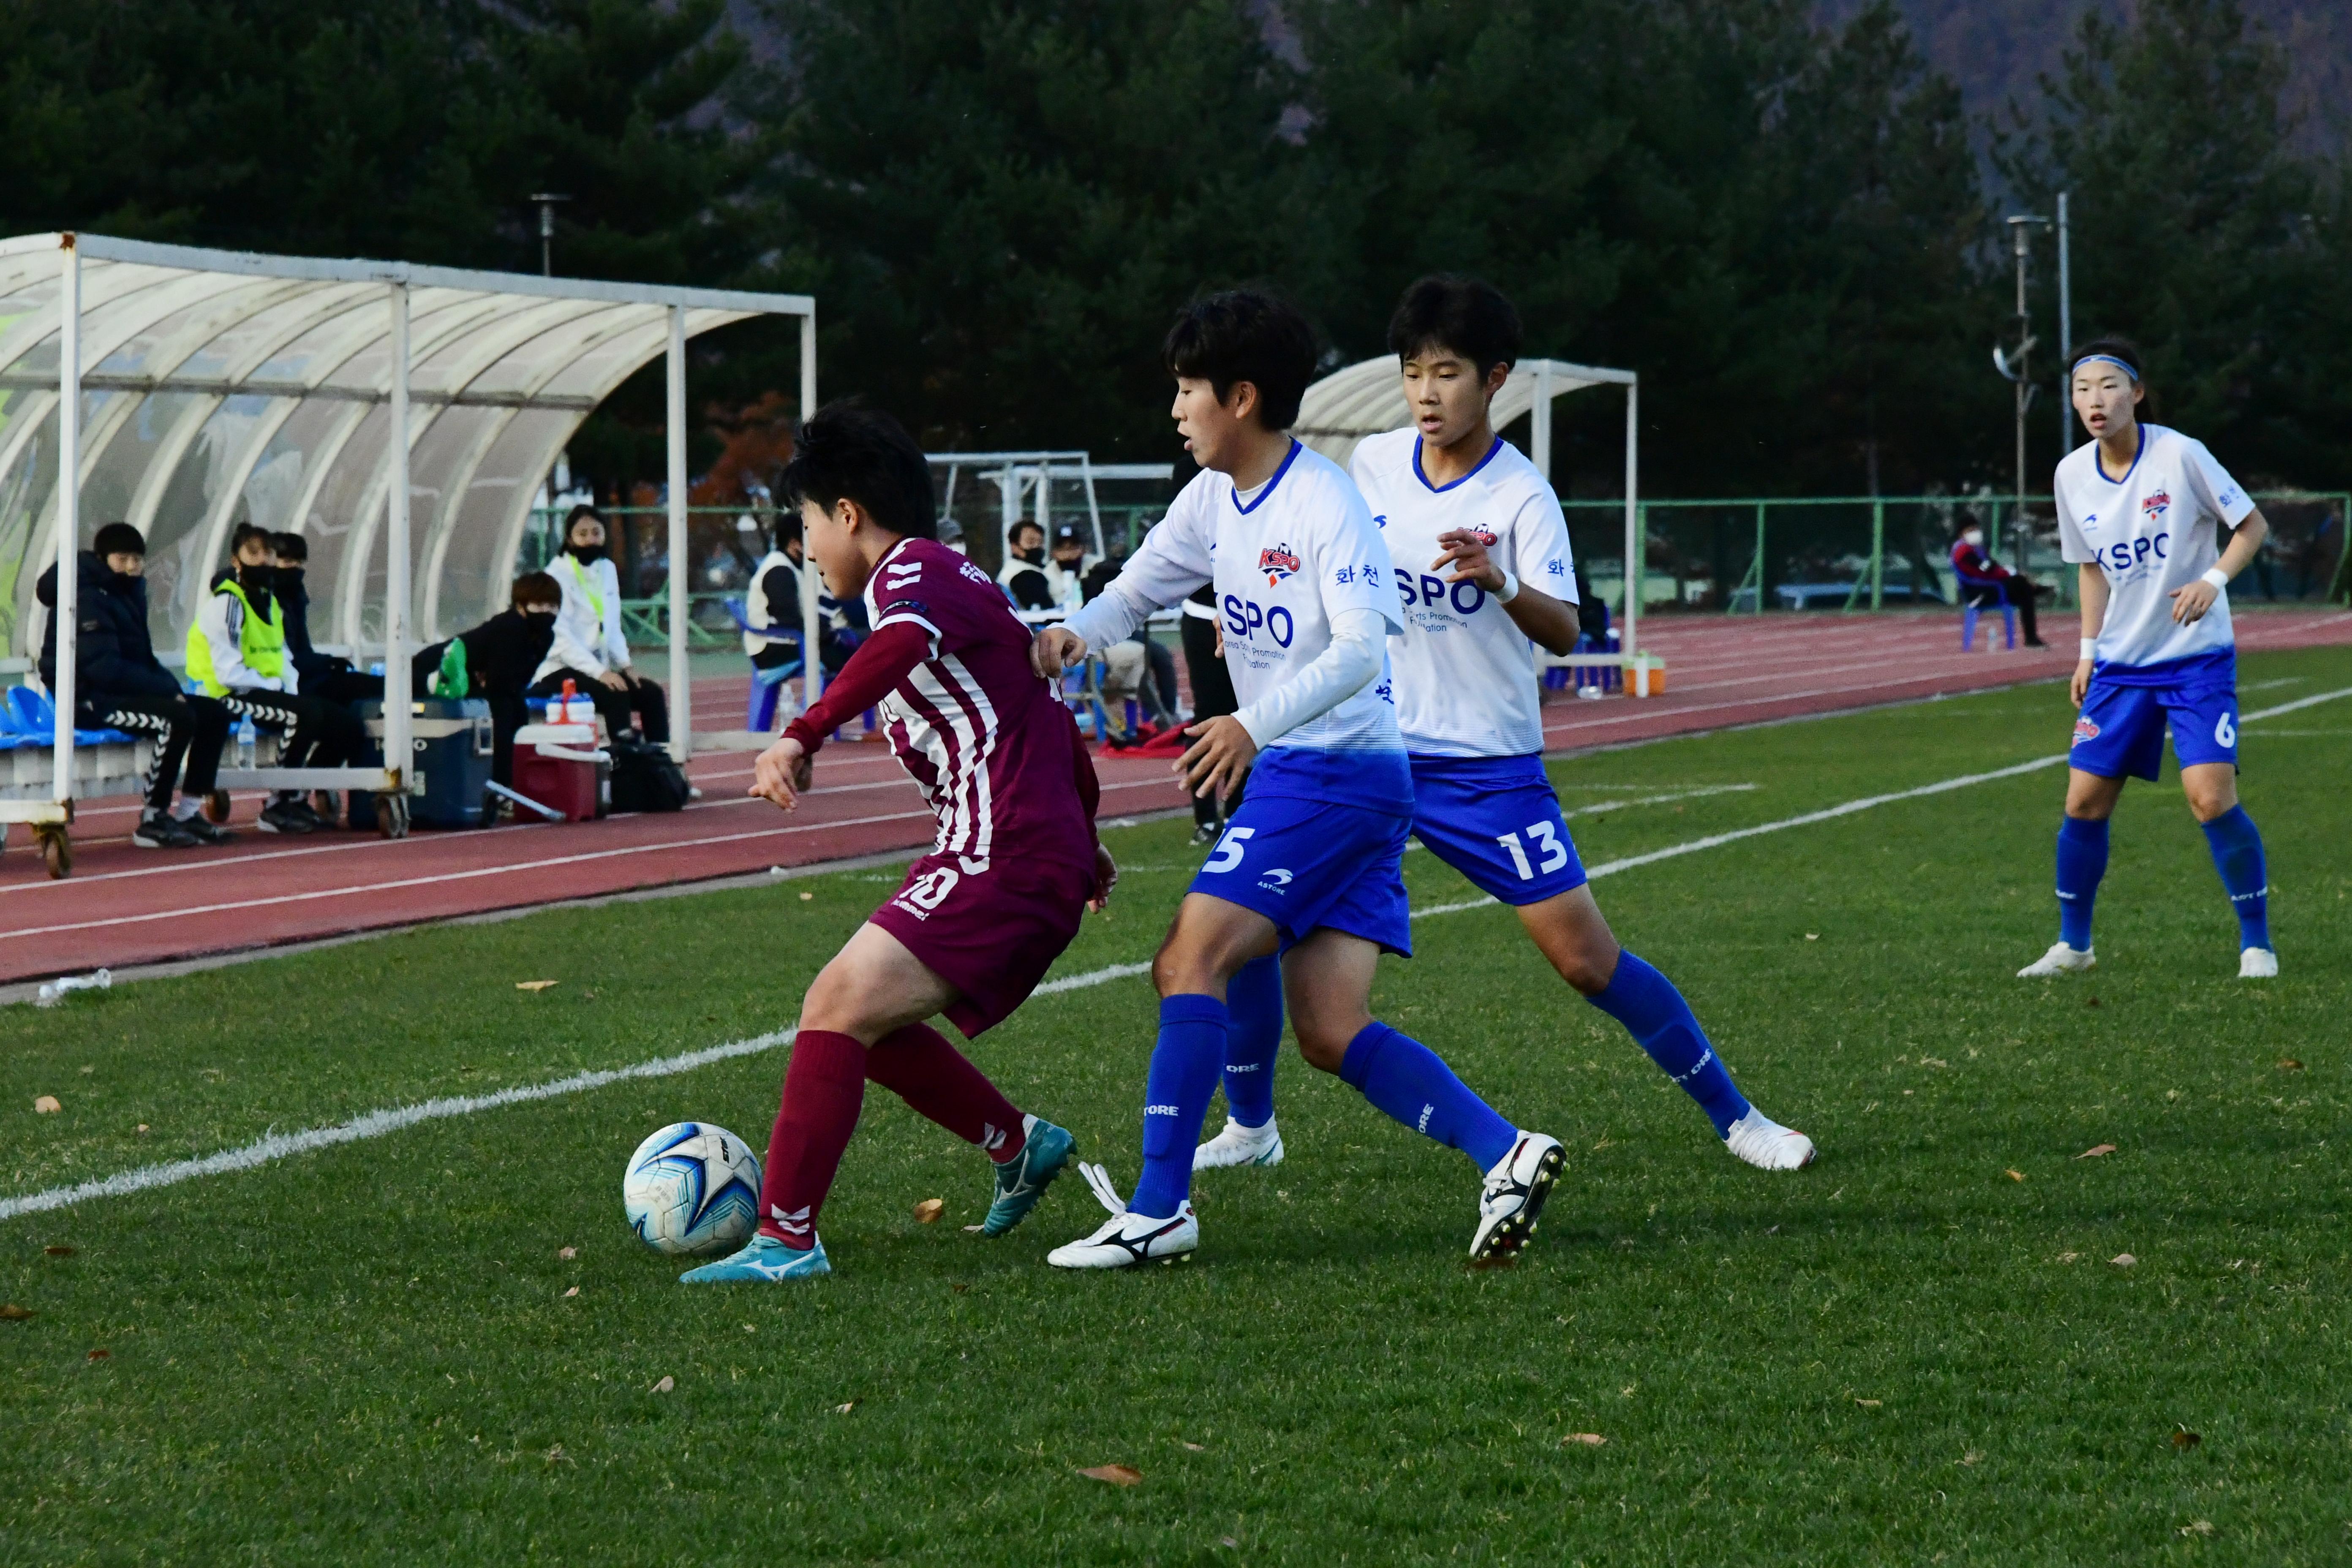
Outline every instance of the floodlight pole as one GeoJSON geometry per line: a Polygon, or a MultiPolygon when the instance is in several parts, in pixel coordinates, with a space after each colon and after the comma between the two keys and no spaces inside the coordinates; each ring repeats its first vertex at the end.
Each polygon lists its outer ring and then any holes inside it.
{"type": "Polygon", "coordinates": [[[554,205],[572,199],[567,195],[550,193],[537,193],[529,199],[538,205],[540,216],[540,235],[542,251],[542,275],[551,277],[551,243],[554,232],[554,205]]]}
{"type": "Polygon", "coordinates": [[[668,622],[670,705],[674,719],[669,747],[673,758],[682,766],[691,754],[692,706],[687,637],[689,607],[688,574],[689,555],[686,426],[685,307],[673,304],[668,310],[666,421],[667,471],[668,622]]]}
{"type": "MultiPolygon", "coordinates": [[[[820,698],[824,683],[821,655],[822,629],[819,624],[819,573],[804,538],[799,579],[802,613],[802,646],[803,708],[813,707],[820,698]]],[[[814,303],[801,321],[799,383],[800,419],[804,425],[817,408],[816,352],[817,344],[814,303]]]]}
{"type": "Polygon", "coordinates": [[[411,599],[411,466],[409,440],[411,327],[409,286],[404,279],[388,285],[391,321],[388,458],[389,462],[384,721],[384,759],[390,789],[405,793],[414,763],[412,738],[412,679],[409,627],[411,599]]]}
{"type": "Polygon", "coordinates": [[[56,710],[53,740],[53,799],[61,805],[71,801],[78,651],[79,503],[81,375],[79,254],[75,235],[68,232],[61,239],[59,304],[59,454],[55,603],[51,624],[58,656],[52,699],[56,710]]]}
{"type": "Polygon", "coordinates": [[[2060,426],[2058,450],[2063,457],[2072,447],[2074,434],[2074,418],[2071,407],[2071,363],[2072,343],[2069,193],[2060,192],[2056,198],[2057,282],[2058,298],[2060,393],[2057,410],[2060,426]]]}
{"type": "Polygon", "coordinates": [[[2020,342],[2011,367],[2013,388],[2015,457],[2015,506],[2012,515],[2012,529],[2016,531],[2018,548],[2011,549],[2011,558],[2022,563],[2022,542],[2026,535],[2024,511],[2028,483],[2028,458],[2026,419],[2032,387],[2029,357],[2033,343],[2027,297],[2032,227],[2049,224],[2050,220],[2034,215],[2013,215],[2005,219],[2011,231],[2015,275],[2015,307],[2020,342]]]}

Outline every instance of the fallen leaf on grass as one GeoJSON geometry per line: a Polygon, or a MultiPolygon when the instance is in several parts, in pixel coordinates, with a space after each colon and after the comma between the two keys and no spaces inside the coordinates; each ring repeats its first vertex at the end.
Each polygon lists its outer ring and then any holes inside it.
{"type": "Polygon", "coordinates": [[[559,1248],[558,1256],[560,1259],[569,1260],[575,1258],[578,1255],[578,1248],[574,1246],[566,1246],[559,1248]]]}
{"type": "Polygon", "coordinates": [[[813,892],[807,891],[802,891],[799,896],[801,901],[812,901],[814,896],[813,892]]]}
{"type": "Polygon", "coordinates": [[[38,1114],[47,1114],[59,1112],[62,1109],[61,1103],[56,1096],[44,1094],[35,1098],[32,1103],[34,1111],[38,1114]]]}
{"type": "Polygon", "coordinates": [[[2179,1533],[2184,1536],[2210,1537],[2215,1533],[2216,1527],[2209,1521],[2200,1519],[2179,1527],[2179,1533]]]}
{"type": "Polygon", "coordinates": [[[1189,1441],[1182,1441],[1181,1446],[1189,1451],[1197,1452],[1205,1452],[1205,1446],[1189,1441]]]}
{"type": "Polygon", "coordinates": [[[952,1284],[950,1288],[953,1293],[961,1294],[967,1293],[970,1288],[968,1283],[962,1282],[957,1282],[952,1284]]]}
{"type": "Polygon", "coordinates": [[[558,980],[549,979],[516,983],[516,989],[534,993],[538,993],[560,984],[558,980]]]}
{"type": "Polygon", "coordinates": [[[651,1386],[650,1393],[664,1394],[673,1391],[676,1385],[674,1376],[666,1375],[651,1386]]]}
{"type": "Polygon", "coordinates": [[[1820,933],[1811,932],[1805,934],[1805,940],[1811,942],[1820,940],[1820,933]]]}
{"type": "Polygon", "coordinates": [[[852,1400],[835,1406],[835,1413],[845,1415],[853,1411],[858,1401],[852,1400]]]}
{"type": "Polygon", "coordinates": [[[2070,1264],[2080,1258],[2080,1253],[2073,1251],[2066,1251],[2057,1255],[2055,1260],[2062,1264],[2070,1264]]]}
{"type": "Polygon", "coordinates": [[[2126,1252],[2119,1254],[2110,1261],[2115,1266],[2124,1268],[2130,1268],[2136,1265],[2137,1260],[2134,1256],[2126,1252]]]}
{"type": "Polygon", "coordinates": [[[137,1134],[144,1135],[150,1131],[149,1124],[141,1123],[134,1128],[137,1134]]]}
{"type": "Polygon", "coordinates": [[[576,1285],[568,1289],[563,1294],[565,1299],[577,1298],[581,1289],[576,1285]]]}
{"type": "Polygon", "coordinates": [[[2021,1172],[2012,1168],[2004,1170],[2004,1174],[2014,1182],[2021,1183],[2026,1179],[2024,1174],[2021,1172]]]}
{"type": "Polygon", "coordinates": [[[2200,1434],[2189,1430],[2184,1427],[2178,1427],[2171,1436],[2172,1445],[2178,1449],[2184,1450],[2191,1449],[2199,1446],[2202,1440],[2200,1434]]]}
{"type": "Polygon", "coordinates": [[[34,1311],[13,1302],[0,1303],[0,1321],[28,1321],[36,1315],[34,1311]]]}
{"type": "Polygon", "coordinates": [[[92,1363],[110,1359],[110,1351],[103,1346],[90,1350],[88,1353],[87,1360],[92,1363]]]}
{"type": "Polygon", "coordinates": [[[1882,1408],[1883,1401],[1879,1399],[1856,1397],[1853,1402],[1860,1407],[1871,1409],[1882,1408]]]}
{"type": "Polygon", "coordinates": [[[1139,1485],[1143,1479],[1141,1472],[1125,1464],[1109,1464],[1101,1466],[1081,1468],[1076,1472],[1083,1477],[1123,1487],[1139,1485]]]}
{"type": "Polygon", "coordinates": [[[1983,1458],[1981,1450],[1969,1450],[1958,1462],[1964,1466],[1972,1466],[1979,1462],[1983,1458]]]}
{"type": "Polygon", "coordinates": [[[944,1212],[944,1199],[933,1197],[919,1201],[913,1206],[913,1215],[918,1222],[926,1225],[934,1224],[944,1212]]]}
{"type": "Polygon", "coordinates": [[[2297,1071],[2304,1070],[2304,1063],[2297,1059],[2290,1058],[2280,1059],[2277,1064],[2278,1069],[2285,1071],[2297,1071]]]}
{"type": "Polygon", "coordinates": [[[977,1224],[962,1226],[964,1232],[970,1234],[976,1234],[982,1231],[983,1226],[977,1224]]]}
{"type": "Polygon", "coordinates": [[[2117,1146],[2110,1143],[2101,1143],[2094,1146],[2074,1157],[2079,1160],[2105,1156],[2117,1152],[2117,1146]]]}
{"type": "Polygon", "coordinates": [[[1596,1447],[1605,1445],[1607,1439],[1603,1435],[1591,1432],[1576,1432],[1566,1435],[1561,1440],[1563,1446],[1577,1445],[1596,1447]]]}
{"type": "Polygon", "coordinates": [[[1223,1548],[1237,1549],[1239,1545],[1237,1539],[1230,1536],[1221,1537],[1220,1543],[1223,1548]]]}
{"type": "Polygon", "coordinates": [[[76,1248],[68,1245],[48,1245],[43,1249],[46,1256],[54,1257],[66,1257],[75,1255],[76,1248]]]}

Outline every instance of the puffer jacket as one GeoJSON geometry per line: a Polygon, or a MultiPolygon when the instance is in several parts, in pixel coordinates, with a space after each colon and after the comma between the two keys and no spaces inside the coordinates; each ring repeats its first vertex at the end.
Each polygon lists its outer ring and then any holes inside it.
{"type": "MultiPolygon", "coordinates": [[[[76,654],[77,698],[100,692],[121,695],[172,696],[180,692],[180,684],[155,657],[149,630],[145,580],[112,572],[93,551],[79,552],[76,654]]],[[[38,662],[43,679],[54,690],[57,675],[57,568],[53,563],[36,583],[36,596],[50,612],[38,662]]]]}

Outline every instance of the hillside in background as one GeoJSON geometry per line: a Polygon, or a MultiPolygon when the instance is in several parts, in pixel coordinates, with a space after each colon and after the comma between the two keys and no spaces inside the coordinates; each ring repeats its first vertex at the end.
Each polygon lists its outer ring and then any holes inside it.
{"type": "MultiPolygon", "coordinates": [[[[2030,105],[2039,98],[2039,76],[2055,73],[2089,0],[1895,0],[1930,65],[1957,81],[1971,116],[2003,110],[2011,99],[2030,105]]],[[[2285,47],[2291,65],[2284,106],[2301,120],[2295,144],[2305,153],[2341,149],[2352,122],[2352,6],[2340,0],[2242,0],[2244,14],[2285,47]]],[[[1819,9],[1823,20],[1843,21],[1862,9],[1861,0],[1827,0],[1819,9]]]]}

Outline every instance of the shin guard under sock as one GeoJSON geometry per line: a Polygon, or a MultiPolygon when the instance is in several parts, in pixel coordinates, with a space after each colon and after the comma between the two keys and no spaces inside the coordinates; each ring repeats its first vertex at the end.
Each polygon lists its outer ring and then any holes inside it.
{"type": "Polygon", "coordinates": [[[1623,1025],[1653,1061],[1701,1106],[1720,1136],[1727,1136],[1732,1124],[1750,1109],[1708,1040],[1685,998],[1664,975],[1628,951],[1622,951],[1608,986],[1586,999],[1623,1025]]]}
{"type": "Polygon", "coordinates": [[[1278,1056],[1284,1020],[1282,982],[1278,956],[1269,955],[1245,963],[1228,983],[1226,1003],[1230,1021],[1223,1058],[1222,1079],[1231,1118],[1245,1127],[1262,1127],[1273,1117],[1273,1080],[1278,1056]]]}
{"type": "Polygon", "coordinates": [[[957,1048],[929,1025],[914,1024],[881,1037],[866,1054],[866,1069],[868,1079],[894,1091],[915,1111],[984,1151],[999,1163],[1018,1156],[1025,1142],[1021,1111],[957,1048]]]}
{"type": "Polygon", "coordinates": [[[1188,1197],[1194,1150],[1224,1055],[1229,1021],[1225,1003],[1207,994],[1181,994],[1161,999],[1160,1027],[1150,1068],[1142,1139],[1143,1172],[1129,1205],[1130,1212],[1154,1218],[1173,1218],[1188,1197]]]}
{"type": "Polygon", "coordinates": [[[1348,1047],[1339,1072],[1341,1079],[1393,1120],[1442,1143],[1466,1152],[1484,1173],[1510,1153],[1517,1131],[1468,1089],[1436,1054],[1419,1042],[1376,1020],[1358,1034],[1348,1047]]]}
{"type": "MultiPolygon", "coordinates": [[[[2061,941],[2079,952],[2091,951],[2094,909],[2098,888],[2107,865],[2109,855],[2109,824],[2105,819],[2091,820],[2065,816],[2056,839],[2056,892],[2060,906],[2061,941]]],[[[2216,847],[2214,853],[2218,863],[2221,851],[2216,847]]]]}
{"type": "Polygon", "coordinates": [[[2241,805],[2202,826],[2215,864],[2230,897],[2241,927],[2242,948],[2268,948],[2266,863],[2263,846],[2257,828],[2241,805]]]}
{"type": "Polygon", "coordinates": [[[859,1116],[866,1074],[866,1048],[847,1034],[803,1029],[794,1037],[778,1112],[763,1167],[760,1232],[804,1251],[814,1244],[817,1216],[859,1116]]]}

